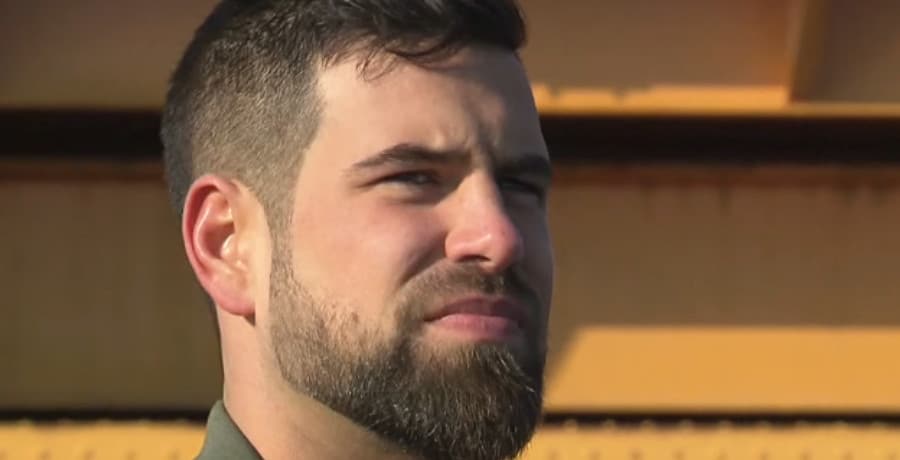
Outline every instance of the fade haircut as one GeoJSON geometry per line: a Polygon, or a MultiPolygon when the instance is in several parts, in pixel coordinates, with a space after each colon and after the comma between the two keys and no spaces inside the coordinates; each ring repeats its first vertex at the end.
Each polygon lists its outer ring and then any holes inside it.
{"type": "Polygon", "coordinates": [[[436,61],[470,45],[485,45],[517,52],[526,39],[522,13],[515,0],[225,0],[218,4],[195,34],[172,77],[162,118],[161,136],[164,148],[165,171],[172,202],[178,216],[182,215],[186,193],[194,179],[209,172],[240,180],[256,194],[264,207],[271,229],[282,228],[287,224],[294,183],[303,152],[315,135],[322,106],[315,89],[318,73],[352,54],[362,53],[361,73],[376,56],[390,56],[421,64],[436,61]]]}

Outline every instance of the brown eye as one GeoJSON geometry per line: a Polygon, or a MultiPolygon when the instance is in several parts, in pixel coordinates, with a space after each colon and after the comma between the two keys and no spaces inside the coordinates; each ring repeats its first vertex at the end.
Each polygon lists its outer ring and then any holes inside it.
{"type": "Polygon", "coordinates": [[[433,173],[425,171],[409,171],[388,176],[382,180],[382,182],[395,183],[412,186],[422,186],[435,185],[439,183],[438,177],[433,173]]]}

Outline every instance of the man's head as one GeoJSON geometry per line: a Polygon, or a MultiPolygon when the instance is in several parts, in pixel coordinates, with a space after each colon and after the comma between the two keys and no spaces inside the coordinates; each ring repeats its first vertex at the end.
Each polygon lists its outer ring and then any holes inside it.
{"type": "Polygon", "coordinates": [[[528,83],[516,53],[525,34],[517,6],[508,1],[442,0],[421,1],[224,1],[201,28],[174,76],[162,125],[168,176],[176,208],[184,212],[182,229],[188,256],[201,283],[217,306],[224,350],[231,341],[244,340],[261,350],[252,364],[244,351],[225,357],[227,388],[229,360],[244,373],[258,373],[319,402],[404,450],[432,458],[498,459],[512,456],[529,440],[539,415],[553,264],[546,219],[545,196],[549,181],[549,162],[528,83]]]}

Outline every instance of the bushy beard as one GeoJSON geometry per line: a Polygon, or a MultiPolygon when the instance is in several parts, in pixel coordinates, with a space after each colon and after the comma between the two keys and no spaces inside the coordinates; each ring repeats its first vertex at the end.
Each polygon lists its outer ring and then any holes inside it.
{"type": "MultiPolygon", "coordinates": [[[[364,336],[357,321],[325,313],[329,304],[318,301],[295,278],[289,266],[282,261],[275,261],[272,272],[271,333],[273,347],[282,376],[298,391],[315,399],[408,452],[431,460],[497,460],[515,457],[532,438],[541,410],[545,351],[543,334],[539,333],[536,310],[530,327],[525,329],[526,349],[517,353],[502,343],[469,344],[438,350],[429,349],[416,340],[422,330],[421,309],[429,297],[441,292],[457,292],[465,287],[489,294],[515,293],[521,298],[526,287],[510,277],[487,277],[471,269],[429,276],[408,292],[397,308],[397,332],[389,339],[364,336]]],[[[535,296],[528,294],[530,306],[535,306],[535,296]]]]}

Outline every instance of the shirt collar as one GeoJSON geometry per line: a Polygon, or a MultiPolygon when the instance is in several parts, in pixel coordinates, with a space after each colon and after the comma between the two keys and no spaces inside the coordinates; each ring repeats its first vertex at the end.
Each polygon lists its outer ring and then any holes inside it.
{"type": "Polygon", "coordinates": [[[210,412],[207,423],[207,429],[205,441],[197,460],[213,459],[232,460],[261,460],[261,456],[247,439],[229,415],[222,401],[217,401],[210,412]]]}

